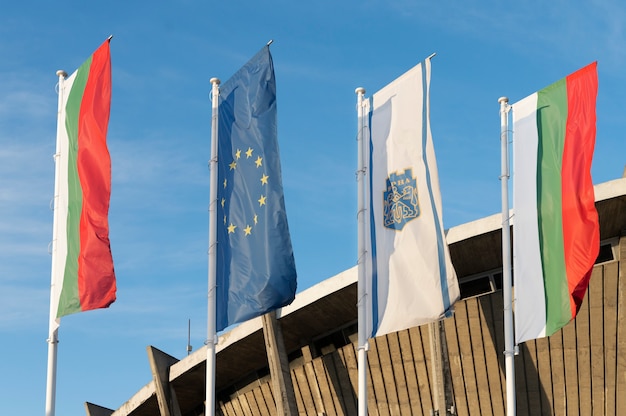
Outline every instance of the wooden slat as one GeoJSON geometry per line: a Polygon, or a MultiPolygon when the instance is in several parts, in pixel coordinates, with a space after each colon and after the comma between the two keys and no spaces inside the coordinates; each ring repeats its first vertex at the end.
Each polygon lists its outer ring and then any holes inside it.
{"type": "Polygon", "coordinates": [[[469,415],[480,415],[481,412],[479,398],[477,382],[473,358],[473,353],[471,344],[470,329],[468,323],[468,302],[466,301],[456,308],[457,322],[457,329],[459,340],[459,345],[461,364],[463,371],[469,415]]]}
{"type": "Polygon", "coordinates": [[[430,334],[428,325],[423,325],[418,327],[420,336],[421,346],[423,353],[422,358],[425,372],[422,378],[418,378],[422,398],[424,405],[422,406],[428,409],[434,409],[434,394],[432,388],[432,379],[431,375],[432,371],[429,358],[431,353],[430,342],[430,334]]]}
{"type": "Polygon", "coordinates": [[[291,368],[290,373],[291,373],[292,383],[294,387],[294,391],[296,399],[296,403],[298,410],[299,414],[306,414],[306,405],[304,401],[302,393],[302,389],[299,383],[298,377],[296,373],[298,369],[296,368],[291,368]]]}
{"type": "MultiPolygon", "coordinates": [[[[304,413],[306,414],[310,412],[316,414],[317,409],[315,405],[313,395],[310,388],[304,366],[298,368],[294,368],[293,373],[297,382],[298,388],[302,402],[304,413]]],[[[298,397],[296,400],[298,404],[298,397]]]]}
{"type": "Polygon", "coordinates": [[[232,398],[230,403],[232,404],[233,408],[233,415],[244,415],[244,412],[238,397],[237,398],[236,396],[232,398]]]}
{"type": "Polygon", "coordinates": [[[592,391],[592,415],[604,415],[605,400],[604,379],[605,370],[604,365],[604,345],[603,304],[603,272],[602,268],[596,267],[593,271],[588,290],[589,300],[590,322],[591,363],[592,391]]]}
{"type": "Polygon", "coordinates": [[[358,373],[356,351],[356,343],[352,343],[340,349],[340,355],[342,362],[346,369],[348,373],[349,377],[350,389],[353,394],[353,400],[355,408],[356,409],[358,405],[358,373]]]}
{"type": "Polygon", "coordinates": [[[334,369],[330,374],[339,397],[339,404],[341,411],[341,415],[347,416],[357,413],[356,400],[356,393],[353,391],[347,367],[343,358],[344,350],[340,349],[332,354],[332,363],[334,369]]]}
{"type": "Polygon", "coordinates": [[[406,330],[399,333],[388,334],[387,338],[391,362],[394,378],[395,389],[397,393],[398,407],[401,414],[411,415],[411,408],[405,371],[405,367],[409,367],[411,363],[412,357],[409,350],[405,350],[401,348],[400,337],[400,333],[406,333],[406,330]],[[408,351],[408,357],[406,351],[408,351]]]}
{"type": "MultiPolygon", "coordinates": [[[[530,362],[532,367],[532,361],[529,354],[528,349],[525,343],[518,346],[519,354],[514,358],[515,368],[516,407],[517,414],[522,415],[530,415],[531,413],[529,406],[529,394],[528,390],[526,368],[527,362],[530,362]]],[[[504,390],[504,396],[506,401],[506,384],[504,390]]],[[[502,359],[502,367],[504,372],[504,359],[502,359]]],[[[537,372],[533,373],[536,379],[536,373],[537,372]]]]}
{"type": "Polygon", "coordinates": [[[336,350],[327,354],[326,354],[320,358],[326,373],[326,380],[329,389],[335,415],[342,416],[344,415],[343,406],[343,392],[338,379],[337,370],[335,366],[333,357],[338,354],[336,350]]]}
{"type": "MultiPolygon", "coordinates": [[[[563,353],[563,337],[562,330],[559,330],[549,338],[550,350],[550,354],[551,372],[554,416],[567,416],[567,394],[565,380],[565,373],[563,353]]],[[[574,386],[570,386],[570,388],[574,388],[574,386]]]]}
{"type": "Polygon", "coordinates": [[[313,409],[316,413],[325,412],[326,410],[323,401],[321,393],[320,387],[317,380],[314,367],[312,362],[308,362],[304,364],[304,370],[306,378],[312,397],[314,405],[313,409]]]}
{"type": "MultiPolygon", "coordinates": [[[[501,290],[487,296],[490,300],[492,323],[492,334],[495,334],[494,342],[495,350],[500,372],[499,375],[500,380],[501,392],[503,403],[506,401],[506,381],[504,353],[505,348],[504,325],[504,316],[503,295],[501,290]]],[[[523,375],[523,361],[515,359],[515,371],[523,375]]],[[[523,402],[527,402],[526,393],[525,388],[524,391],[517,393],[517,398],[523,402]]]]}
{"type": "MultiPolygon", "coordinates": [[[[459,339],[457,331],[457,325],[458,315],[456,311],[454,317],[444,321],[450,366],[451,377],[452,381],[453,393],[455,400],[455,408],[458,416],[468,416],[468,409],[464,379],[459,348],[459,339]]],[[[457,311],[463,301],[458,301],[455,308],[457,311]]]]}
{"type": "Polygon", "coordinates": [[[398,336],[399,343],[405,361],[404,366],[404,372],[406,380],[406,386],[408,395],[409,405],[416,415],[423,414],[422,404],[420,398],[419,388],[415,368],[415,359],[413,352],[409,330],[399,331],[398,336]]]}
{"type": "Polygon", "coordinates": [[[618,291],[618,276],[619,272],[617,262],[604,264],[604,339],[605,361],[605,376],[604,381],[606,394],[605,403],[605,414],[616,414],[616,379],[617,375],[616,371],[617,363],[617,313],[618,291]]]}
{"type": "Polygon", "coordinates": [[[250,403],[248,403],[247,396],[244,394],[240,394],[237,398],[245,416],[253,416],[254,414],[252,409],[250,405],[250,403]]]}
{"type": "Polygon", "coordinates": [[[592,411],[591,378],[591,366],[589,316],[589,293],[587,293],[584,298],[575,320],[576,338],[576,347],[578,370],[578,387],[580,415],[591,415],[592,411]]]}
{"type": "Polygon", "coordinates": [[[504,397],[502,394],[502,388],[500,374],[501,373],[498,358],[499,358],[496,344],[494,322],[491,300],[494,296],[485,296],[479,299],[479,308],[481,320],[484,352],[490,397],[490,402],[493,414],[498,415],[505,414],[504,397]]]}
{"type": "Polygon", "coordinates": [[[626,263],[626,237],[621,237],[619,245],[620,258],[619,265],[619,278],[617,332],[617,369],[616,367],[617,378],[616,383],[617,415],[626,415],[626,272],[622,269],[626,263]]]}
{"type": "Polygon", "coordinates": [[[552,378],[551,375],[550,350],[550,345],[549,338],[541,338],[536,340],[537,356],[537,366],[539,375],[541,400],[541,408],[542,414],[553,414],[552,378]]]}
{"type": "MultiPolygon", "coordinates": [[[[257,402],[261,408],[261,414],[270,416],[276,413],[276,403],[275,403],[270,382],[265,382],[257,389],[255,389],[255,393],[257,396],[257,402]]],[[[296,397],[299,395],[296,391],[296,397]]]]}
{"type": "Polygon", "coordinates": [[[328,374],[321,357],[316,358],[312,361],[315,379],[318,385],[323,405],[323,412],[329,416],[335,416],[336,414],[333,396],[332,387],[329,382],[328,374]]]}
{"type": "Polygon", "coordinates": [[[396,335],[392,333],[383,337],[377,338],[377,346],[379,359],[383,377],[383,385],[385,389],[385,393],[387,398],[387,403],[390,414],[395,415],[399,414],[400,410],[397,388],[395,384],[394,364],[391,358],[391,353],[389,343],[389,337],[396,335]]]}
{"type": "MultiPolygon", "coordinates": [[[[372,371],[371,361],[370,357],[376,358],[376,353],[371,351],[375,351],[375,344],[374,339],[370,339],[368,343],[367,360],[367,370],[366,374],[367,392],[368,413],[374,413],[377,408],[377,391],[374,386],[373,369],[372,371]]],[[[357,366],[358,364],[358,349],[357,351],[357,366]]],[[[377,358],[375,361],[377,362],[377,358]]]]}
{"type": "Polygon", "coordinates": [[[474,359],[474,366],[478,391],[478,395],[480,403],[481,415],[490,415],[494,414],[492,408],[485,352],[485,346],[483,340],[483,322],[477,298],[472,298],[467,301],[469,326],[472,348],[472,352],[474,359]]]}
{"type": "Polygon", "coordinates": [[[229,416],[236,416],[236,413],[231,400],[223,404],[223,406],[221,406],[222,412],[223,410],[224,415],[229,416]]]}
{"type": "Polygon", "coordinates": [[[245,393],[245,398],[250,410],[250,414],[253,415],[261,415],[261,411],[258,404],[253,390],[256,390],[254,389],[251,390],[245,393]]]}
{"type": "Polygon", "coordinates": [[[542,404],[542,390],[539,378],[537,359],[537,343],[535,339],[534,340],[524,342],[520,347],[524,349],[525,356],[524,358],[526,383],[528,394],[528,406],[530,415],[541,414],[542,404]]]}
{"type": "Polygon", "coordinates": [[[576,346],[576,322],[574,321],[564,327],[562,331],[563,343],[562,341],[565,376],[564,382],[566,390],[566,396],[567,416],[573,416],[579,415],[579,409],[580,407],[578,391],[578,366],[576,346]]]}
{"type": "Polygon", "coordinates": [[[379,415],[390,415],[389,410],[387,392],[384,385],[384,379],[379,354],[381,338],[375,338],[370,340],[370,350],[368,353],[368,360],[374,392],[376,400],[372,407],[372,405],[368,405],[368,409],[377,409],[379,415]]]}

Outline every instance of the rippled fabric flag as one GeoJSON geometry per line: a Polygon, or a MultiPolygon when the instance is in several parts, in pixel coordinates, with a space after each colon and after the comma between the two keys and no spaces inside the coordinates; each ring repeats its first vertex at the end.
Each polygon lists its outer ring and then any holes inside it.
{"type": "Polygon", "coordinates": [[[368,325],[371,336],[378,336],[438,320],[451,315],[453,305],[460,295],[456,274],[451,261],[442,222],[442,207],[437,168],[430,127],[429,89],[431,59],[426,59],[372,96],[370,110],[369,182],[366,193],[366,207],[370,214],[366,226],[367,247],[368,325]]]}
{"type": "Polygon", "coordinates": [[[284,202],[277,132],[276,86],[272,59],[268,45],[260,51],[234,75],[220,87],[219,108],[218,152],[217,268],[216,327],[219,331],[233,324],[245,321],[291,303],[295,297],[296,287],[296,270],[284,202]]]}
{"type": "Polygon", "coordinates": [[[55,251],[53,257],[52,311],[56,310],[56,318],[73,313],[107,307],[116,300],[116,282],[109,239],[108,215],[111,185],[111,164],[106,142],[111,100],[111,69],[109,38],[71,75],[63,82],[62,97],[63,105],[60,109],[57,144],[58,148],[57,189],[55,208],[59,211],[57,215],[55,251]]]}
{"type": "Polygon", "coordinates": [[[575,317],[587,290],[593,266],[599,251],[599,224],[591,175],[591,167],[596,137],[596,99],[598,86],[596,62],[513,104],[514,158],[514,228],[515,330],[517,343],[553,334],[575,317]]]}

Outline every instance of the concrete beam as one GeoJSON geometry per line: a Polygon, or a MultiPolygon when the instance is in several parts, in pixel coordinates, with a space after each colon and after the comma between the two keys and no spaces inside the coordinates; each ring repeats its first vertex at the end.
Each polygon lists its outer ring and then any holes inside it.
{"type": "Polygon", "coordinates": [[[178,362],[179,360],[151,346],[147,346],[147,351],[155,387],[155,391],[161,416],[182,416],[175,392],[169,382],[170,366],[178,362]]]}
{"type": "Polygon", "coordinates": [[[100,406],[87,402],[85,402],[85,407],[86,415],[89,416],[108,416],[112,415],[114,411],[110,409],[100,406]]]}
{"type": "Polygon", "coordinates": [[[263,329],[270,371],[276,404],[276,410],[277,414],[288,416],[296,416],[298,412],[288,359],[284,344],[281,326],[276,317],[276,311],[272,311],[263,315],[263,329]]]}

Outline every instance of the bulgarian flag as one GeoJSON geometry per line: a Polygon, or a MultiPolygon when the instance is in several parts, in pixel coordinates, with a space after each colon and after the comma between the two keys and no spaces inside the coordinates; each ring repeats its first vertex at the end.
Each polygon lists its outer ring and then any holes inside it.
{"type": "Polygon", "coordinates": [[[514,157],[514,232],[515,330],[517,343],[551,335],[575,318],[587,290],[593,266],[599,251],[599,224],[590,169],[594,150],[596,130],[597,63],[595,62],[513,105],[514,157]]]}
{"type": "Polygon", "coordinates": [[[106,142],[106,136],[110,111],[111,88],[110,37],[70,76],[59,83],[59,117],[57,132],[55,225],[54,230],[55,238],[52,263],[51,319],[55,319],[57,325],[60,317],[73,313],[107,307],[116,300],[116,283],[109,239],[108,215],[111,183],[111,164],[106,142]]]}

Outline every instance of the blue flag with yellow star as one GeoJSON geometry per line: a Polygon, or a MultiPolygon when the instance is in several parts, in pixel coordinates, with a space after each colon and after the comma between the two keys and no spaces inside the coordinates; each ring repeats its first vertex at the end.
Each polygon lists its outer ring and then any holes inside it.
{"type": "Polygon", "coordinates": [[[245,321],[291,303],[295,297],[296,285],[296,270],[284,202],[277,134],[276,83],[269,46],[265,46],[233,76],[220,87],[219,105],[218,150],[217,268],[216,325],[218,332],[233,324],[245,321]]]}

